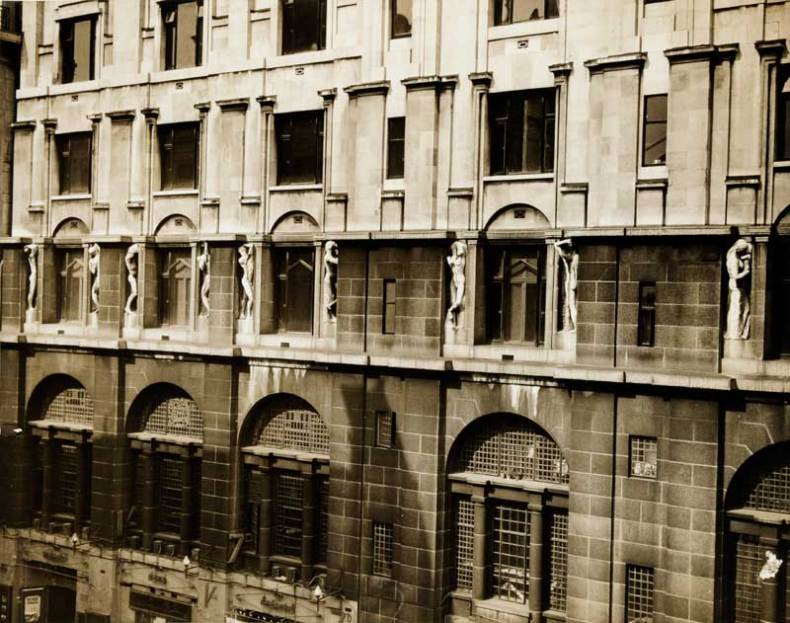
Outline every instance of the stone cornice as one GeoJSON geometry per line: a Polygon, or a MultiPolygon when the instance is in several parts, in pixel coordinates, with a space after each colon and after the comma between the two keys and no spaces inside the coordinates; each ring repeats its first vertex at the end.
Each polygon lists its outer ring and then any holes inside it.
{"type": "Polygon", "coordinates": [[[388,93],[390,86],[390,81],[385,80],[383,81],[379,81],[350,85],[344,88],[344,90],[350,98],[373,95],[379,95],[384,96],[388,93]]]}
{"type": "Polygon", "coordinates": [[[634,69],[642,70],[648,55],[644,52],[634,52],[631,53],[615,55],[593,59],[584,62],[585,67],[587,67],[591,74],[601,73],[608,71],[634,69]]]}
{"type": "Polygon", "coordinates": [[[473,72],[468,75],[469,80],[472,82],[473,86],[486,88],[490,88],[491,84],[493,80],[493,76],[492,72],[473,72]]]}
{"type": "Polygon", "coordinates": [[[773,40],[763,40],[755,42],[755,47],[762,58],[770,57],[778,59],[784,56],[787,52],[787,39],[775,39],[773,40]]]}
{"type": "Polygon", "coordinates": [[[444,76],[435,75],[431,76],[418,76],[406,78],[400,81],[408,91],[425,90],[435,89],[433,90],[450,89],[454,89],[458,81],[458,75],[446,75],[444,76]]]}
{"type": "Polygon", "coordinates": [[[246,111],[249,105],[249,98],[235,98],[233,99],[217,100],[216,103],[223,112],[228,111],[246,111]]]}

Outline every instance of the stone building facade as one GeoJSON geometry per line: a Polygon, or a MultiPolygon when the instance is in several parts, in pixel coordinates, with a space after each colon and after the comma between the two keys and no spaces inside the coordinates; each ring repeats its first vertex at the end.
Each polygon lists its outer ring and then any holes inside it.
{"type": "Polygon", "coordinates": [[[0,621],[231,621],[599,623],[790,622],[790,359],[790,2],[783,0],[143,0],[24,3],[19,33],[2,28],[0,156],[13,143],[13,184],[3,167],[0,181],[0,621]]]}

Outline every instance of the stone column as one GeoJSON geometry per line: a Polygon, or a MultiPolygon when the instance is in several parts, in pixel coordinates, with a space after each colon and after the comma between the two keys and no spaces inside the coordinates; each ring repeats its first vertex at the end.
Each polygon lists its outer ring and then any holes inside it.
{"type": "Polygon", "coordinates": [[[474,169],[475,177],[473,212],[470,216],[470,229],[482,229],[484,225],[483,218],[483,178],[487,173],[488,164],[487,127],[487,98],[493,77],[491,72],[470,73],[469,78],[473,85],[475,144],[474,169]]]}
{"type": "Polygon", "coordinates": [[[57,126],[57,119],[46,119],[42,121],[45,131],[44,159],[44,182],[43,187],[44,195],[43,199],[44,213],[43,227],[41,233],[42,236],[51,236],[53,223],[51,223],[51,196],[60,192],[58,175],[55,140],[54,136],[57,126]],[[56,190],[53,193],[53,186],[56,190]]]}
{"type": "Polygon", "coordinates": [[[159,169],[155,165],[154,150],[156,143],[156,124],[159,114],[159,108],[147,108],[140,110],[145,118],[146,127],[145,156],[146,160],[145,177],[145,215],[143,219],[141,234],[153,234],[152,228],[155,224],[151,223],[152,215],[152,195],[154,188],[158,183],[154,179],[154,173],[159,169]]]}
{"type": "Polygon", "coordinates": [[[261,134],[260,141],[261,165],[260,180],[261,208],[256,226],[256,233],[268,233],[269,221],[269,188],[272,184],[269,176],[275,173],[271,171],[273,154],[274,110],[276,103],[276,96],[264,96],[255,98],[260,106],[260,130],[261,134]]]}
{"type": "Polygon", "coordinates": [[[544,543],[543,545],[544,533],[542,507],[529,505],[529,514],[530,518],[529,529],[529,607],[531,620],[540,621],[543,608],[544,543]]]}
{"type": "Polygon", "coordinates": [[[475,495],[471,497],[474,508],[473,562],[472,594],[473,598],[479,600],[486,598],[487,580],[487,564],[486,553],[488,537],[487,520],[487,510],[485,497],[475,495]]]}
{"type": "Polygon", "coordinates": [[[301,578],[302,582],[309,582],[312,578],[315,548],[317,541],[317,524],[316,520],[317,512],[317,500],[316,489],[312,471],[311,470],[302,474],[303,482],[303,515],[302,556],[301,578]]]}

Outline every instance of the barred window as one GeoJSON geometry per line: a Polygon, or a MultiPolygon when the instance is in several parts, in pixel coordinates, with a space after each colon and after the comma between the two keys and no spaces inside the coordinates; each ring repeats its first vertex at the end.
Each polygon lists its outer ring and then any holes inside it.
{"type": "Polygon", "coordinates": [[[456,532],[455,536],[456,558],[456,590],[468,592],[472,590],[473,566],[474,524],[474,505],[470,499],[459,496],[456,500],[456,532]]]}
{"type": "Polygon", "coordinates": [[[557,444],[541,430],[530,424],[496,421],[476,428],[461,452],[460,471],[488,474],[510,479],[557,483],[568,483],[568,467],[557,444]]]}
{"type": "Polygon", "coordinates": [[[167,399],[159,403],[151,413],[145,424],[144,431],[150,433],[188,437],[203,440],[203,422],[201,413],[196,403],[192,399],[178,397],[167,399]]]}
{"type": "Polygon", "coordinates": [[[654,583],[655,573],[653,568],[636,565],[627,565],[626,570],[626,623],[652,623],[654,614],[654,583]]]}
{"type": "Polygon", "coordinates": [[[655,479],[657,475],[657,441],[656,437],[630,436],[630,475],[635,477],[655,479]]]}
{"type": "Polygon", "coordinates": [[[758,538],[751,535],[738,535],[735,550],[734,604],[733,623],[755,623],[759,621],[761,613],[761,593],[758,576],[764,561],[764,554],[759,545],[758,538]]]}
{"type": "Polygon", "coordinates": [[[299,450],[322,454],[329,454],[329,437],[327,427],[320,415],[314,411],[303,409],[289,409],[276,414],[265,424],[260,433],[258,440],[259,444],[266,447],[299,450]]]}
{"type": "Polygon", "coordinates": [[[382,448],[392,448],[394,445],[395,423],[395,414],[390,411],[376,411],[376,446],[382,448]]]}
{"type": "Polygon", "coordinates": [[[78,448],[75,444],[67,443],[59,443],[57,449],[57,467],[55,471],[56,479],[54,510],[59,513],[74,514],[77,497],[79,470],[79,453],[78,448]]]}
{"type": "Polygon", "coordinates": [[[776,468],[764,475],[750,493],[748,499],[747,506],[758,510],[790,513],[790,463],[776,468]]]}
{"type": "Polygon", "coordinates": [[[373,574],[388,577],[392,576],[393,552],[393,528],[392,524],[386,523],[374,522],[373,527],[373,574]]]}
{"type": "Polygon", "coordinates": [[[159,467],[159,478],[158,497],[159,501],[158,516],[158,531],[180,534],[180,521],[182,509],[182,491],[183,485],[182,468],[183,462],[176,458],[167,456],[162,458],[159,467]]]}
{"type": "Polygon", "coordinates": [[[549,600],[551,609],[562,612],[566,611],[567,593],[568,536],[568,511],[558,511],[551,514],[549,533],[550,539],[549,584],[549,600]]]}
{"type": "Polygon", "coordinates": [[[499,598],[520,603],[526,603],[528,596],[529,544],[529,515],[526,507],[500,503],[494,507],[492,588],[499,598]]]}
{"type": "Polygon", "coordinates": [[[317,555],[316,559],[319,564],[326,564],[328,551],[328,536],[329,514],[329,479],[325,477],[318,478],[319,516],[319,526],[317,555]]]}
{"type": "Polygon", "coordinates": [[[303,480],[301,476],[286,472],[279,472],[276,476],[276,496],[274,510],[275,514],[274,523],[275,536],[274,541],[274,553],[300,558],[302,553],[303,503],[303,480]]]}
{"type": "Polygon", "coordinates": [[[43,418],[50,421],[82,425],[93,426],[94,405],[92,399],[84,388],[68,388],[58,393],[49,405],[43,418]]]}

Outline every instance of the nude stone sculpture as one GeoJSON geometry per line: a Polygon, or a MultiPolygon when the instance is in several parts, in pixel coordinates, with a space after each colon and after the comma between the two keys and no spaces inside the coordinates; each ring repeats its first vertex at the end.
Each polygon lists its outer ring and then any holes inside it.
{"type": "Polygon", "coordinates": [[[250,244],[245,244],[240,247],[238,252],[239,254],[238,263],[242,269],[241,283],[242,289],[242,297],[240,318],[245,319],[252,318],[253,313],[254,295],[253,281],[254,275],[254,247],[250,244]]]}
{"type": "Polygon", "coordinates": [[[447,313],[446,322],[454,328],[458,327],[458,316],[463,307],[464,303],[466,285],[465,272],[467,253],[467,246],[465,242],[461,241],[456,241],[451,246],[451,254],[447,258],[447,262],[450,267],[452,275],[450,285],[450,306],[447,313]]]}
{"type": "Polygon", "coordinates": [[[197,257],[197,263],[200,279],[200,316],[208,316],[210,308],[209,298],[210,290],[210,256],[207,242],[203,242],[201,252],[197,257]]]}
{"type": "Polygon", "coordinates": [[[91,300],[91,313],[98,312],[99,305],[100,283],[100,248],[98,244],[94,243],[88,249],[88,265],[91,283],[91,288],[90,292],[91,300]]]}
{"type": "Polygon", "coordinates": [[[326,301],[325,308],[328,320],[332,321],[336,319],[337,297],[337,272],[339,260],[339,249],[337,243],[333,241],[327,241],[325,245],[324,256],[324,289],[326,301]]]}
{"type": "Polygon", "coordinates": [[[36,307],[37,281],[37,258],[38,250],[35,244],[29,244],[24,247],[24,252],[27,256],[29,273],[28,278],[27,307],[27,311],[34,311],[36,307]]]}
{"type": "Polygon", "coordinates": [[[136,313],[137,309],[138,286],[137,275],[139,255],[139,244],[132,244],[127,250],[124,261],[127,271],[127,281],[129,285],[129,293],[125,307],[125,313],[128,314],[136,313]]]}
{"type": "Polygon", "coordinates": [[[575,331],[577,324],[577,287],[579,256],[578,252],[574,249],[571,239],[564,239],[554,243],[555,248],[562,263],[563,267],[563,303],[561,313],[563,331],[575,331]]]}
{"type": "Polygon", "coordinates": [[[729,296],[726,329],[726,337],[730,339],[748,339],[750,331],[750,307],[749,276],[751,272],[751,265],[753,250],[752,244],[743,239],[738,239],[728,251],[726,257],[726,267],[728,274],[728,282],[729,296]]]}

